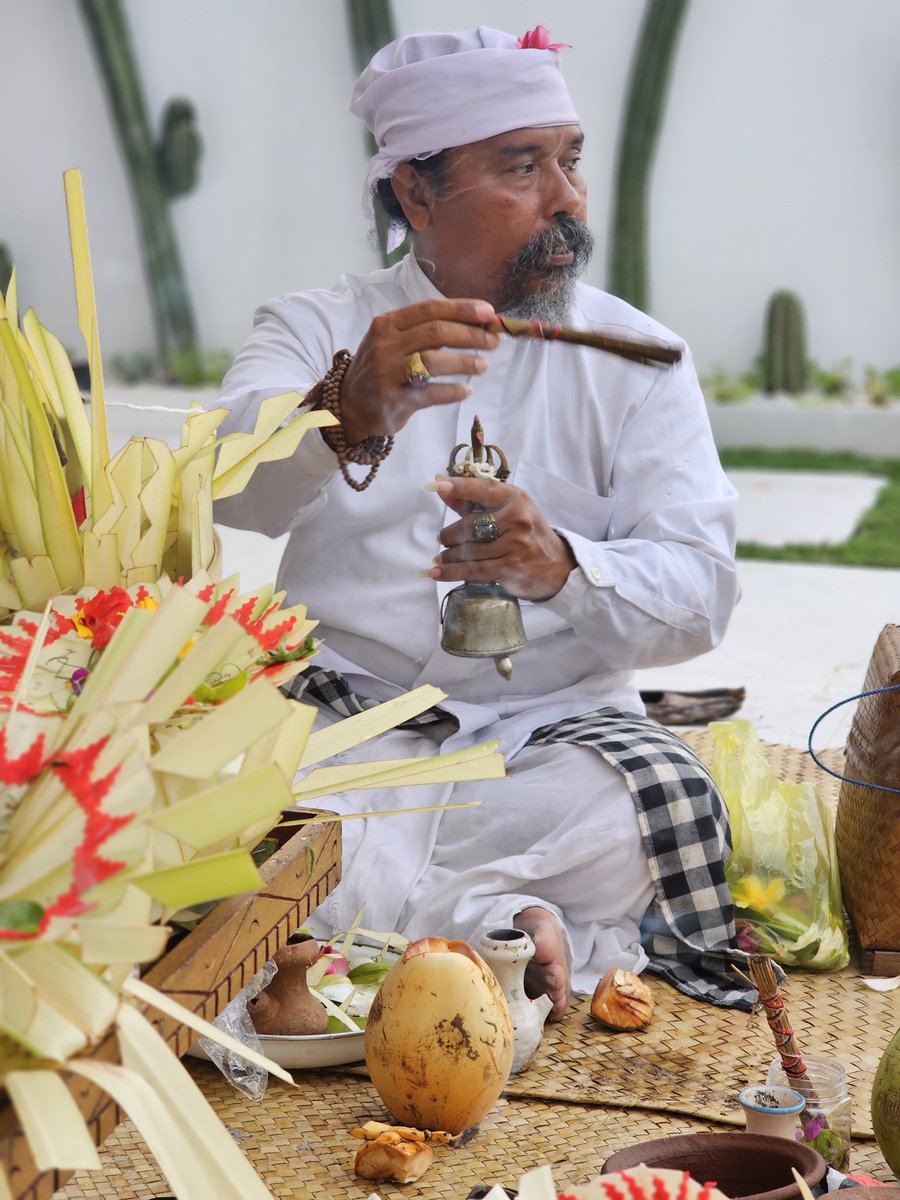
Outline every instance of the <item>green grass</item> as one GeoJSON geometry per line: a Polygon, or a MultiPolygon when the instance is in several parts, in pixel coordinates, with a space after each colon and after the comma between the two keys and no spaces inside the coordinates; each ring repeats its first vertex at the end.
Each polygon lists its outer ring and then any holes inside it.
{"type": "Polygon", "coordinates": [[[846,452],[827,453],[798,449],[773,450],[758,448],[721,450],[720,455],[724,467],[767,470],[776,469],[884,476],[887,482],[878,494],[872,507],[864,513],[853,535],[841,544],[791,544],[783,546],[771,546],[750,542],[739,542],[737,551],[740,558],[893,568],[900,568],[900,459],[869,458],[846,452]]]}

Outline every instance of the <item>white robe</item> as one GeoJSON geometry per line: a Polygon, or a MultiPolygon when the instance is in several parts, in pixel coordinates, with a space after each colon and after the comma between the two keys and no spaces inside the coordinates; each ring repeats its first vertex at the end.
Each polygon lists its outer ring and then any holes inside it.
{"type": "MultiPolygon", "coordinates": [[[[425,682],[444,688],[460,729],[441,743],[444,750],[499,737],[513,779],[441,791],[502,798],[472,811],[471,836],[461,836],[456,815],[344,822],[345,879],[326,906],[331,921],[344,926],[365,901],[367,923],[456,936],[485,922],[507,924],[524,896],[564,915],[583,987],[610,947],[641,966],[635,926],[648,899],[646,865],[623,783],[594,753],[574,747],[521,749],[537,726],[607,705],[643,712],[630,674],[638,668],[684,661],[717,645],[739,593],[733,554],[736,495],[719,464],[690,353],[672,333],[614,297],[579,283],[570,323],[683,346],[683,361],[673,368],[643,366],[587,348],[503,338],[468,401],[422,409],[397,436],[394,449],[369,489],[358,494],[339,477],[334,455],[315,431],[304,439],[292,459],[259,469],[242,495],[217,505],[217,520],[274,535],[291,532],[277,579],[292,602],[306,602],[324,643],[316,662],[340,670],[359,695],[384,700],[425,682]],[[559,593],[547,602],[521,604],[528,642],[514,657],[511,682],[501,679],[491,659],[454,658],[440,648],[440,608],[448,587],[420,575],[438,550],[437,532],[456,517],[423,484],[446,468],[451,448],[469,440],[473,416],[481,418],[487,441],[502,446],[512,467],[511,481],[525,490],[571,547],[578,564],[559,593]],[[536,819],[511,818],[507,807],[525,763],[546,781],[528,789],[536,819]],[[632,864],[620,887],[631,906],[619,912],[610,861],[623,865],[632,864]],[[539,880],[522,867],[537,854],[549,860],[539,880]],[[611,825],[631,848],[627,854],[613,845],[611,825]],[[479,863],[478,840],[497,849],[479,863]],[[542,825],[546,813],[555,814],[552,829],[542,825]]],[[[260,308],[253,332],[226,379],[220,401],[232,410],[224,429],[252,429],[260,399],[294,388],[303,393],[326,372],[337,349],[355,350],[375,315],[439,294],[410,255],[400,265],[368,276],[345,276],[334,289],[283,296],[260,308]]],[[[350,811],[422,803],[422,788],[386,794],[357,793],[334,805],[350,811]]],[[[435,751],[421,735],[394,733],[378,749],[378,756],[395,756],[399,738],[411,753],[435,751]]]]}

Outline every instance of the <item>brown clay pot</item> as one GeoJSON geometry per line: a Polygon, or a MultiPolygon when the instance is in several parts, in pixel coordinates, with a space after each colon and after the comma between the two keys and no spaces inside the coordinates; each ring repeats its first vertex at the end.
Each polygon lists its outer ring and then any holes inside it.
{"type": "Polygon", "coordinates": [[[273,957],[278,969],[269,986],[248,1004],[248,1013],[258,1034],[291,1036],[319,1034],[326,1032],[328,1018],[325,1008],[308,990],[306,979],[307,968],[318,958],[320,949],[316,940],[311,938],[297,943],[289,943],[281,947],[273,957]]]}
{"type": "Polygon", "coordinates": [[[699,1183],[714,1181],[718,1189],[733,1200],[800,1200],[800,1192],[790,1170],[795,1168],[812,1190],[824,1179],[827,1167],[824,1158],[811,1147],[783,1138],[735,1132],[682,1135],[642,1142],[616,1152],[603,1165],[602,1174],[630,1169],[642,1163],[650,1167],[663,1167],[686,1171],[699,1183]]]}

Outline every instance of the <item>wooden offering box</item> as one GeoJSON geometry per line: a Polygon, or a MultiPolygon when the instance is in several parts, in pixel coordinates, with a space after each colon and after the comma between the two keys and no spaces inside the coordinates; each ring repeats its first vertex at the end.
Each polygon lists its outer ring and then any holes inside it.
{"type": "MultiPolygon", "coordinates": [[[[210,1022],[304,922],[338,882],[340,875],[340,822],[310,826],[295,833],[259,868],[264,884],[260,891],[223,900],[145,974],[144,980],[210,1022]]],[[[69,1179],[71,1172],[39,1172],[17,1125],[15,1112],[4,1098],[0,1103],[0,1158],[8,1175],[14,1200],[48,1200],[69,1179]]],[[[123,1116],[117,1105],[103,1092],[79,1078],[68,1077],[69,1087],[86,1117],[97,1146],[109,1136],[123,1116]]],[[[177,1055],[183,1055],[196,1035],[186,1026],[149,1009],[148,1015],[177,1055]]],[[[110,1062],[118,1059],[115,1037],[110,1034],[93,1050],[93,1056],[110,1062]]]]}

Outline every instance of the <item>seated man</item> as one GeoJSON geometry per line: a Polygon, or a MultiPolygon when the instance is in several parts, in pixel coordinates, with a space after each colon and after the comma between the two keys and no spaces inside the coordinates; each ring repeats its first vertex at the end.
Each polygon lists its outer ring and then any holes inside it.
{"type": "Polygon", "coordinates": [[[386,205],[394,241],[411,235],[412,251],[396,266],[364,276],[345,275],[333,289],[281,296],[259,309],[253,332],[223,384],[229,428],[252,428],[261,398],[296,388],[308,407],[328,407],[342,424],[305,437],[292,459],[259,469],[244,494],[218,506],[217,519],[274,536],[290,531],[277,582],[319,620],[323,644],[314,669],[295,680],[293,694],[317,701],[328,721],[428,682],[448,693],[431,723],[396,730],[355,752],[359,760],[444,752],[496,737],[508,759],[508,779],[330,797],[329,807],[349,812],[478,801],[475,807],[346,822],[342,882],[314,916],[321,933],[347,927],[364,906],[367,927],[476,939],[484,927],[518,925],[536,941],[527,985],[552,997],[554,1018],[563,1017],[571,989],[589,991],[611,964],[638,971],[649,965],[689,992],[721,1004],[742,1003],[744,993],[726,968],[735,933],[724,871],[729,834],[724,806],[705,770],[679,738],[644,717],[632,670],[686,660],[718,644],[738,594],[733,556],[735,493],[720,468],[690,352],[673,334],[619,299],[576,281],[592,250],[580,161],[583,133],[553,49],[521,48],[521,39],[483,27],[463,33],[406,36],[379,51],[356,85],[352,106],[379,142],[365,190],[386,205]],[[462,581],[497,581],[521,602],[528,643],[514,656],[511,680],[501,679],[491,658],[452,657],[440,647],[442,598],[462,581]],[[498,312],[645,340],[681,351],[676,366],[647,365],[585,347],[501,336],[489,327],[498,312]],[[443,476],[452,447],[469,442],[474,416],[510,460],[510,479],[443,476]]]}

